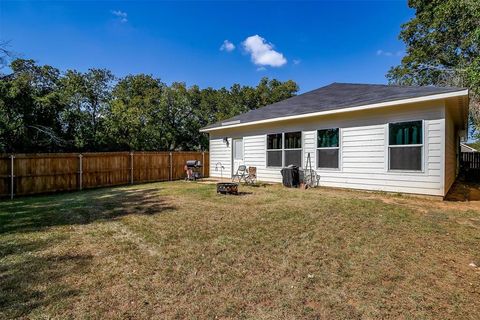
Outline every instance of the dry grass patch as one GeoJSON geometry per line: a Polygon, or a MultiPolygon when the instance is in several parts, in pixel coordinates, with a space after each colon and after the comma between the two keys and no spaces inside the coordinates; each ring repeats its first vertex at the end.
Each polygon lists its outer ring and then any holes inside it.
{"type": "Polygon", "coordinates": [[[320,188],[304,191],[272,186],[256,188],[243,186],[243,196],[217,196],[215,186],[195,183],[171,182],[87,191],[79,193],[26,198],[0,203],[0,318],[216,318],[227,319],[370,318],[476,319],[480,313],[480,270],[468,265],[472,262],[480,263],[480,206],[476,203],[446,203],[430,199],[320,188]]]}

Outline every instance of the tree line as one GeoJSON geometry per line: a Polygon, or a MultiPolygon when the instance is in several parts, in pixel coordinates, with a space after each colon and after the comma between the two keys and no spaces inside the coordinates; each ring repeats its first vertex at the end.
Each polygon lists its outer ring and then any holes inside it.
{"type": "Polygon", "coordinates": [[[196,84],[188,88],[185,83],[177,82],[168,85],[159,79],[147,74],[130,75],[120,78],[115,77],[113,73],[106,69],[90,69],[85,72],[70,70],[63,72],[56,68],[48,65],[38,65],[34,60],[16,59],[10,63],[11,74],[0,74],[0,152],[4,153],[111,151],[208,150],[208,135],[199,133],[200,127],[291,97],[297,93],[299,87],[293,80],[279,81],[274,79],[262,78],[256,87],[235,84],[228,88],[200,88],[196,84]]]}

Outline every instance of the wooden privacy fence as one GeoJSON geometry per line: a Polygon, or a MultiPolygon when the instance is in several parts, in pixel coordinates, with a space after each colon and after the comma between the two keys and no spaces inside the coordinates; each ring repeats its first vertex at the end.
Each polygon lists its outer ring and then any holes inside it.
{"type": "Polygon", "coordinates": [[[205,177],[209,177],[209,152],[107,152],[105,153],[82,153],[23,154],[5,155],[0,155],[0,197],[8,197],[12,198],[16,195],[26,195],[53,192],[79,190],[99,187],[158,181],[168,181],[181,179],[185,177],[184,166],[187,160],[200,160],[203,166],[200,170],[205,177]]]}
{"type": "Polygon", "coordinates": [[[460,167],[461,173],[465,178],[466,181],[473,182],[480,182],[480,152],[460,152],[460,167]]]}

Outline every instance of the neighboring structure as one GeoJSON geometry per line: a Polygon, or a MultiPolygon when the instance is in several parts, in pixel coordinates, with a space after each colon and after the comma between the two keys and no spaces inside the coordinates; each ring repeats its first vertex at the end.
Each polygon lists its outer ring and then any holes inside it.
{"type": "Polygon", "coordinates": [[[460,139],[466,133],[468,112],[468,90],[463,88],[435,87],[411,87],[379,85],[335,83],[206,127],[200,131],[210,133],[210,177],[220,177],[220,171],[214,171],[218,161],[224,166],[223,176],[230,176],[240,164],[257,167],[257,176],[260,181],[281,182],[280,168],[291,164],[304,167],[309,153],[314,167],[320,177],[319,185],[326,186],[445,196],[458,174],[458,155],[460,139]]]}
{"type": "Polygon", "coordinates": [[[460,151],[463,152],[478,152],[478,150],[472,147],[471,147],[464,143],[460,143],[460,151]]]}

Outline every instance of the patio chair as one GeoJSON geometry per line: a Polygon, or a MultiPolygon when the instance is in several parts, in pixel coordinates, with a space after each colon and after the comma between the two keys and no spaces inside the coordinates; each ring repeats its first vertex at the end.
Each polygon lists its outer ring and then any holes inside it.
{"type": "Polygon", "coordinates": [[[255,167],[251,167],[251,165],[248,169],[248,174],[246,178],[245,177],[245,182],[248,184],[255,184],[257,179],[257,168],[255,167]]]}
{"type": "Polygon", "coordinates": [[[239,165],[236,172],[232,177],[232,182],[234,182],[237,180],[239,184],[242,180],[245,182],[248,175],[247,172],[247,167],[244,165],[239,165]]]}

